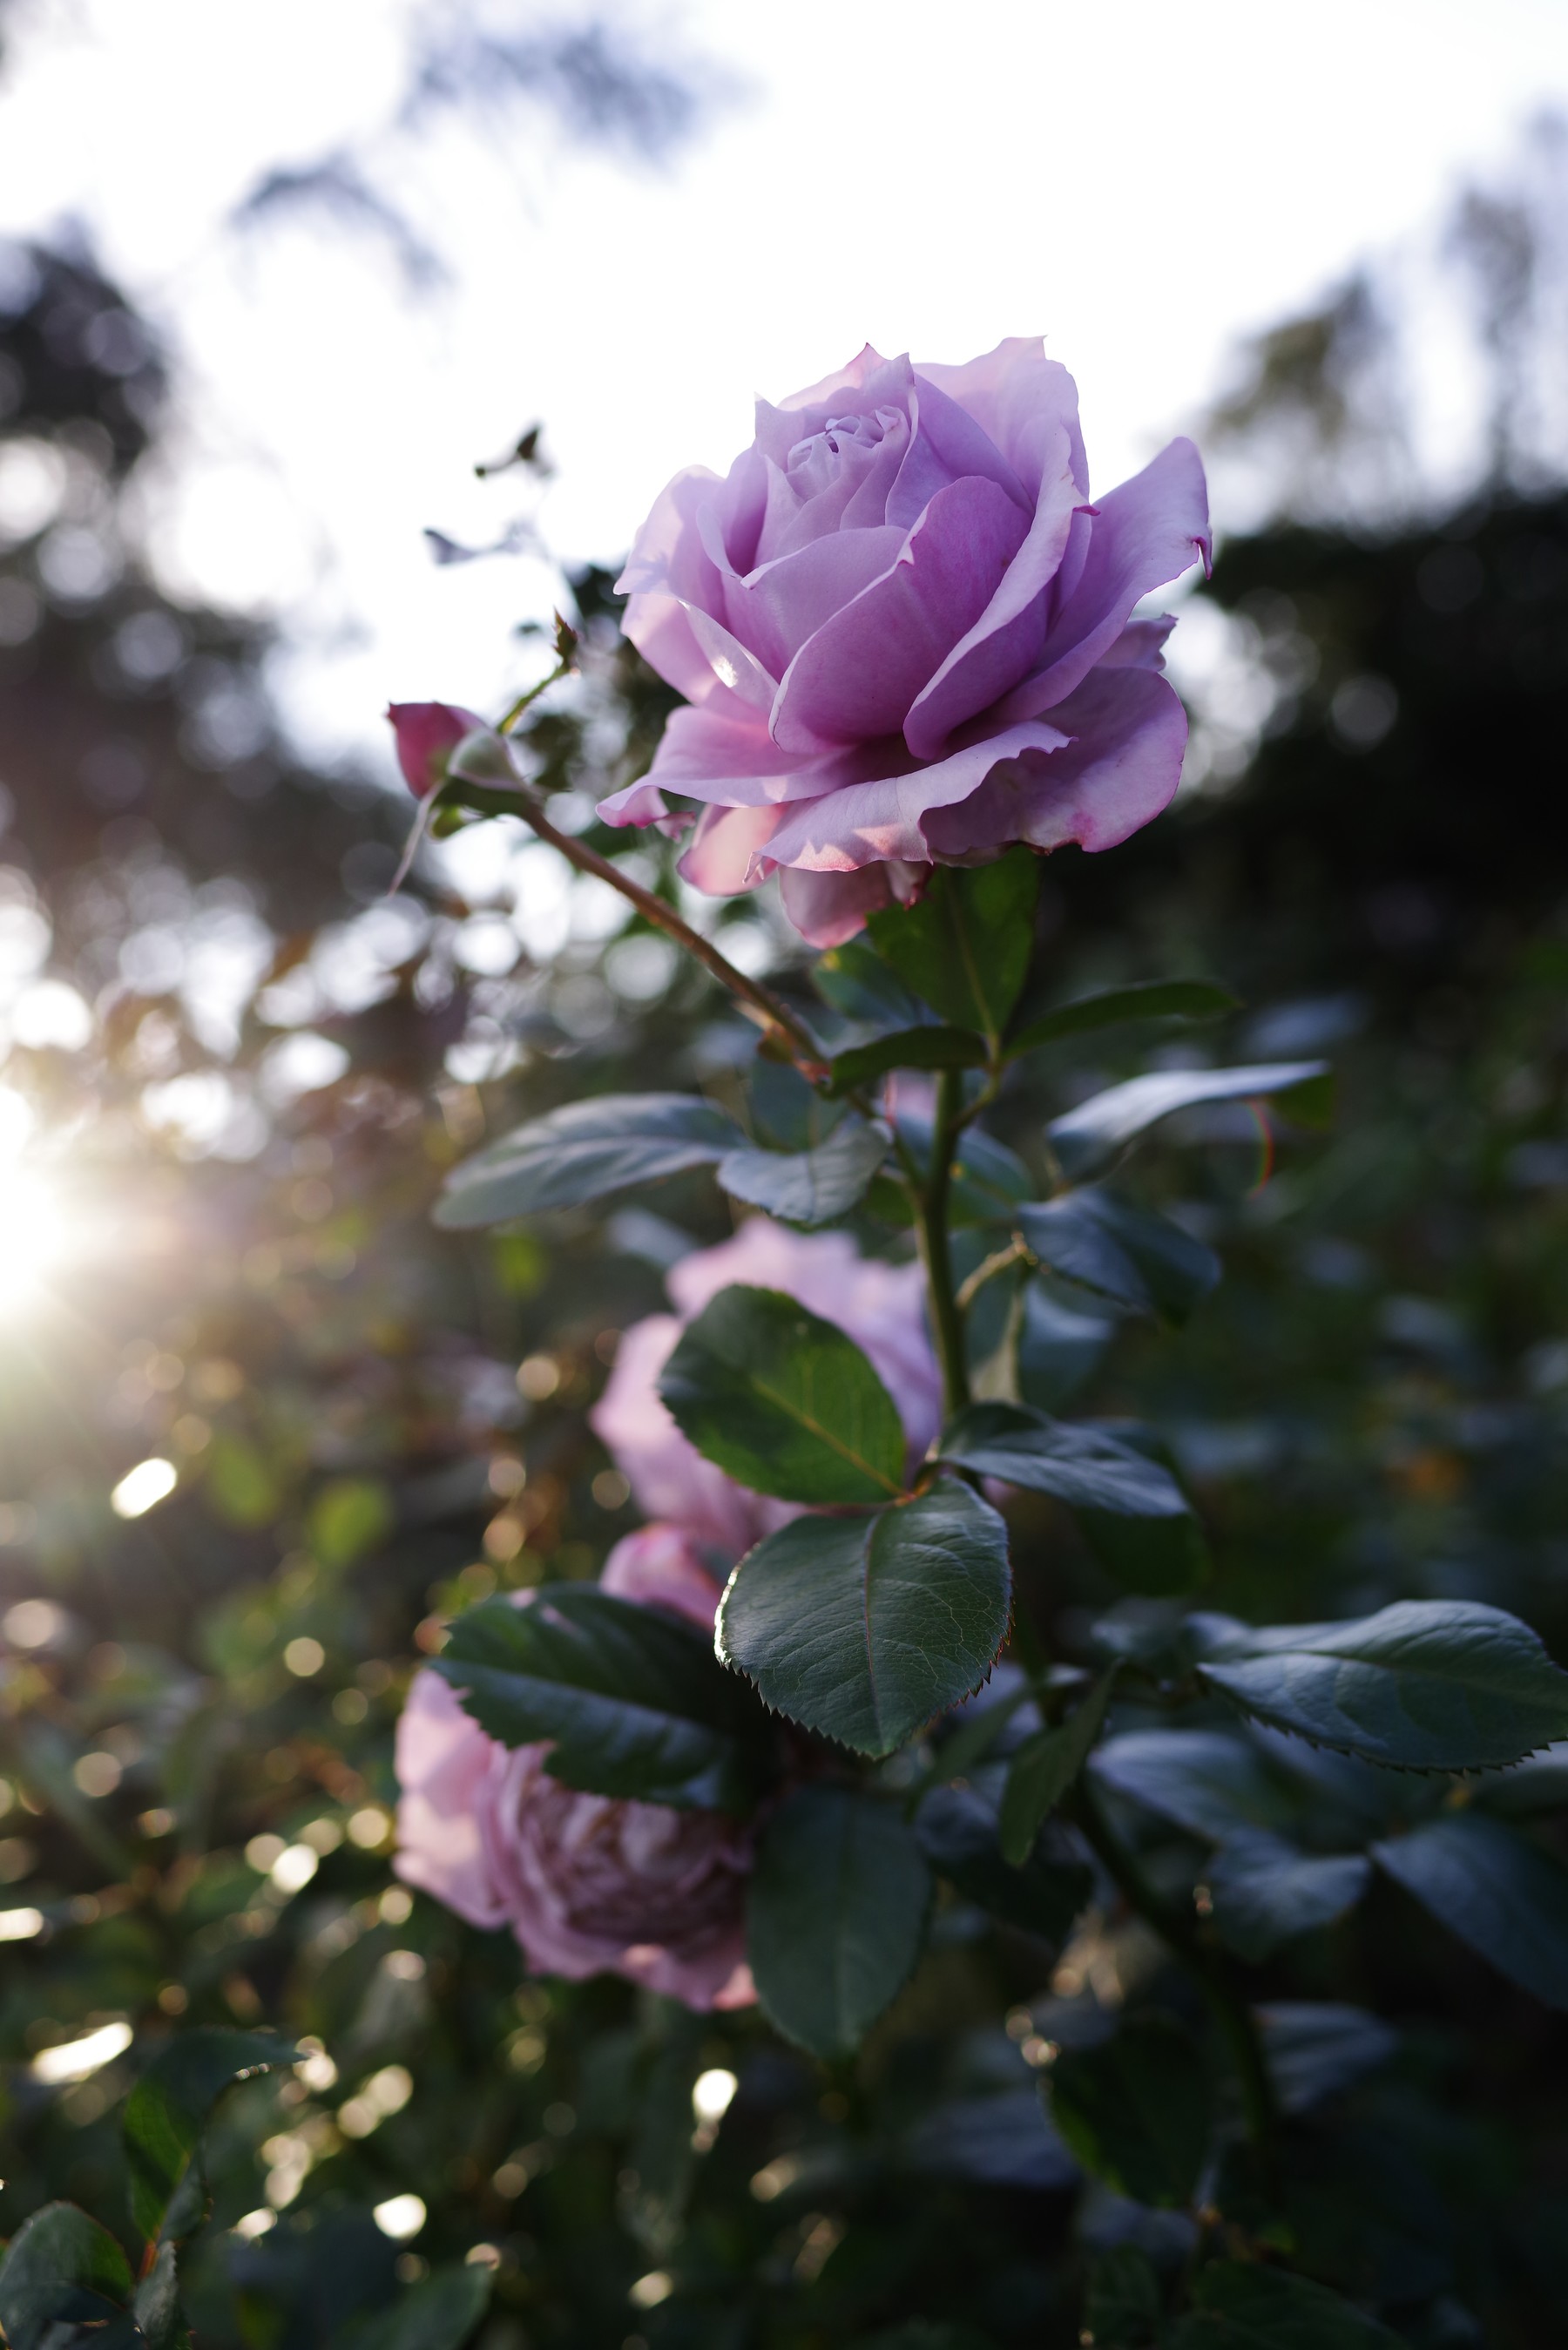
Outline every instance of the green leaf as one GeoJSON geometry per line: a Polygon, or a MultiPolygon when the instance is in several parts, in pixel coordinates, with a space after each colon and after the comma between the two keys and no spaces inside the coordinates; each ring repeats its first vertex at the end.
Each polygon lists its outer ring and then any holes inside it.
{"type": "Polygon", "coordinates": [[[1056,1421],[1027,1406],[984,1402],[969,1408],[950,1425],[941,1440],[941,1459],[957,1466],[1030,1490],[1046,1492],[1077,1509],[1143,1517],[1189,1516],[1189,1506],[1169,1472],[1144,1454],[1096,1429],[1056,1421]]]}
{"type": "Polygon", "coordinates": [[[732,1150],[718,1164],[717,1180],[725,1192],[759,1207],[787,1223],[811,1228],[840,1218],[861,1199],[890,1148],[890,1131],[878,1123],[847,1116],[818,1146],[797,1153],[748,1148],[732,1150]]]}
{"type": "Polygon", "coordinates": [[[895,1406],[867,1357],[844,1332],[780,1292],[735,1284],[720,1292],[684,1333],[660,1375],[659,1394],[681,1430],[701,1453],[749,1490],[794,1501],[829,1504],[877,1503],[902,1491],[907,1440],[895,1406]]]}
{"type": "Polygon", "coordinates": [[[1001,1807],[1000,1833],[1002,1854],[1011,1866],[1021,1866],[1032,1849],[1042,1825],[1080,1773],[1101,1727],[1114,1679],[1114,1669],[1099,1678],[1064,1724],[1040,1731],[1026,1741],[1012,1758],[1001,1807]]]}
{"type": "Polygon", "coordinates": [[[1189,2033],[1158,2013],[1144,2012],[1126,2020],[1111,2039],[1093,2047],[1063,2050],[1051,2073],[1051,2108],[1059,2131],[1085,2168],[1117,2191],[1139,2202],[1165,2209],[1189,2203],[1208,2149],[1210,2127],[1210,2088],[1199,2050],[1189,2033]]]}
{"type": "Polygon", "coordinates": [[[926,1070],[961,1069],[985,1066],[988,1055],[985,1039],[973,1032],[946,1025],[919,1025],[847,1049],[836,1055],[831,1065],[830,1092],[839,1097],[897,1068],[926,1070]]]}
{"type": "Polygon", "coordinates": [[[1017,1340],[1017,1379],[1023,1401],[1051,1413],[1062,1409],[1082,1387],[1096,1368],[1116,1333],[1116,1319],[1108,1315],[1080,1312],[1050,1295],[1043,1283],[1030,1282],[1024,1291],[1023,1324],[1017,1340]]]}
{"type": "Polygon", "coordinates": [[[743,1812],[754,1793],[744,1700],[701,1634],[682,1619],[620,1598],[592,1585],[546,1586],[526,1607],[498,1596],[458,1616],[434,1667],[458,1692],[466,1710],[492,1737],[511,1747],[554,1741],[546,1766],[553,1776],[587,1792],[689,1807],[743,1812]]]}
{"type": "Polygon", "coordinates": [[[493,2280],[490,2269],[478,2262],[443,2265],[401,2293],[389,2305],[359,2317],[333,2336],[332,2350],[462,2350],[489,2307],[493,2280]]]}
{"type": "Polygon", "coordinates": [[[1134,2245],[1122,2242],[1099,2254],[1090,2272],[1084,2307],[1085,2332],[1097,2350],[1143,2350],[1158,2341],[1163,2302],[1158,2275],[1146,2253],[1134,2245]]]}
{"type": "Polygon", "coordinates": [[[133,2222],[146,2241],[182,2241],[201,2223],[204,2197],[199,2160],[201,2139],[213,2106],[232,2084],[294,2063],[297,2051],[273,2033],[198,2026],[180,2033],[160,2051],[130,2094],[122,2121],[133,2222]]]}
{"type": "Polygon", "coordinates": [[[1377,1865],[1447,1927],[1505,1975],[1548,2006],[1568,2010],[1568,1871],[1558,1858],[1501,1822],[1467,1810],[1448,1814],[1372,1847],[1377,1865]]]}
{"type": "Polygon", "coordinates": [[[1181,2322],[1171,2339],[1172,2350],[1398,2350],[1400,2338],[1328,2289],[1309,2279],[1255,2263],[1222,2262],[1201,2270],[1193,2289],[1194,2312],[1181,2322]]]}
{"type": "Polygon", "coordinates": [[[919,1024],[929,1017],[918,996],[906,988],[866,939],[856,939],[821,956],[812,971],[813,983],[823,1000],[853,1022],[885,1029],[904,1029],[919,1024]]]}
{"type": "Polygon", "coordinates": [[[1085,1187],[1043,1204],[1020,1207],[1016,1224],[1032,1252],[1050,1272],[1126,1307],[1179,1326],[1218,1282],[1221,1267],[1214,1253],[1166,1218],[1146,1212],[1099,1189],[1085,1187]]]}
{"type": "Polygon", "coordinates": [[[1265,1831],[1235,1836],[1219,1850],[1206,1874],[1214,1925],[1221,1939],[1242,1958],[1258,1962],[1297,1936],[1334,1921],[1361,1899],[1371,1878],[1371,1863],[1362,1855],[1311,1856],[1265,1831]]]}
{"type": "Polygon", "coordinates": [[[452,1172],[435,1211],[435,1222],[450,1230],[476,1228],[551,1210],[576,1206],[615,1191],[663,1180],[680,1171],[721,1160],[745,1139],[729,1117],[701,1097],[669,1094],[604,1096],[575,1101],[517,1128],[452,1172]]]}
{"type": "Polygon", "coordinates": [[[1199,1665],[1203,1677],[1244,1712],[1322,1744],[1386,1765],[1428,1771],[1460,1771],[1506,1764],[1568,1733],[1568,1675],[1554,1666],[1536,1633],[1501,1610],[1476,1602],[1406,1602],[1353,1622],[1228,1631],[1199,1665]]]}
{"type": "Polygon", "coordinates": [[[891,1752],[932,1718],[978,1688],[995,1659],[1007,1630],[1012,1596],[1005,1526],[996,1513],[969,1486],[943,1480],[914,1501],[856,1521],[808,1515],[792,1522],[754,1548],[736,1567],[722,1604],[716,1639],[721,1658],[751,1679],[769,1707],[859,1752],[878,1757],[891,1752]]]}
{"type": "Polygon", "coordinates": [[[998,1837],[997,1815],[992,1804],[974,1789],[947,1785],[934,1789],[923,1800],[916,1818],[916,1830],[922,1852],[932,1869],[950,1881],[963,1897],[1006,1923],[1057,1944],[1064,1940],[1093,1892],[1093,1873],[1077,1860],[1044,1850],[1035,1833],[1017,1863],[1004,1857],[998,1837]]]}
{"type": "Polygon", "coordinates": [[[1300,1804],[1289,1787],[1271,1772],[1249,1740],[1225,1729],[1132,1731],[1110,1739],[1095,1752],[1091,1767],[1096,1780],[1198,1836],[1221,1843],[1248,1831],[1287,1831],[1299,1816],[1300,1804]]]}
{"type": "Polygon", "coordinates": [[[914,906],[870,914],[867,928],[876,951],[908,987],[952,1024],[1000,1037],[1022,989],[1033,951],[1034,911],[1040,882],[1039,858],[1020,846],[986,866],[969,868],[934,867],[921,899],[914,906]]]}
{"type": "Polygon", "coordinates": [[[1308,2110],[1388,2060],[1398,2047],[1398,2034],[1382,2020],[1360,2009],[1336,2002],[1278,2002],[1254,2011],[1262,2036],[1266,2064],[1281,2110],[1289,2116],[1308,2110]]]}
{"type": "Polygon", "coordinates": [[[125,2308],[133,2293],[133,2277],[121,2247],[105,2229],[72,2203],[54,2202],[36,2210],[16,2231],[0,2266],[0,2324],[11,2350],[45,2350],[57,2324],[99,2324],[125,2308]]]}
{"type": "MultiPolygon", "coordinates": [[[[1033,1199],[1036,1187],[1029,1168],[1016,1153],[977,1127],[970,1126],[961,1136],[953,1160],[950,1210],[952,1225],[1012,1223],[1018,1203],[1033,1199]]],[[[931,1119],[907,1111],[896,1119],[898,1134],[922,1177],[929,1171],[934,1129],[931,1119]]]]}
{"type": "Polygon", "coordinates": [[[137,2284],[132,2305],[135,2323],[149,2350],[190,2350],[191,2339],[179,2293],[175,2242],[166,2238],[159,2244],[153,2262],[137,2284]]]}
{"type": "Polygon", "coordinates": [[[1191,1022],[1210,1021],[1238,1008],[1238,1000],[1215,983],[1199,981],[1144,982],[1077,999],[1031,1019],[1007,1040],[1007,1057],[1011,1058],[1063,1039],[1144,1018],[1175,1018],[1191,1022]]]}
{"type": "Polygon", "coordinates": [[[1147,1518],[1105,1513],[1079,1512],[1080,1525],[1101,1563],[1128,1590],[1147,1596],[1167,1596],[1189,1592],[1208,1575],[1210,1561],[1202,1528],[1195,1514],[1147,1518]]]}
{"type": "Polygon", "coordinates": [[[769,1822],[761,1841],[748,1898],[748,1954],[762,2006],[773,2023],[788,2038],[825,2059],[849,2055],[908,1978],[918,1957],[931,1893],[930,1877],[913,1832],[897,1805],[849,1788],[821,1783],[796,1790],[769,1822]]]}
{"type": "Polygon", "coordinates": [[[1150,1127],[1179,1110],[1216,1102],[1275,1097],[1287,1097],[1326,1074],[1327,1065],[1320,1060],[1217,1069],[1156,1072],[1132,1079],[1088,1099],[1050,1124],[1047,1138],[1064,1171],[1075,1181],[1107,1166],[1150,1127]]]}

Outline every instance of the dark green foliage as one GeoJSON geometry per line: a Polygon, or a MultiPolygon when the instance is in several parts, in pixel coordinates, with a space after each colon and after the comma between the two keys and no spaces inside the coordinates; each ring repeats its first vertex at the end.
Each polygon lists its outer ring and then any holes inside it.
{"type": "Polygon", "coordinates": [[[1097,2350],[1142,2350],[1158,2340],[1163,2307],[1158,2276],[1146,2253],[1132,2244],[1123,2244],[1100,2254],[1089,2274],[1084,2307],[1086,2332],[1097,2350]]]}
{"type": "Polygon", "coordinates": [[[1334,2293],[1309,2279],[1257,2265],[1226,2262],[1201,2271],[1193,2289],[1194,2312],[1179,2325],[1172,2338],[1175,2350],[1377,2350],[1377,2345],[1394,2350],[1399,2337],[1334,2293]]]}
{"type": "MultiPolygon", "coordinates": [[[[1046,1135],[1060,1167],[1075,1182],[1099,1172],[1157,1124],[1179,1111],[1223,1102],[1276,1097],[1286,1107],[1307,1107],[1306,1089],[1326,1076],[1327,1064],[1320,1061],[1207,1070],[1159,1072],[1133,1078],[1084,1102],[1051,1122],[1046,1135]]],[[[1312,1096],[1309,1103],[1315,1112],[1317,1097],[1312,1096]]]]}
{"type": "Polygon", "coordinates": [[[895,1406],[867,1357],[842,1331],[780,1293],[736,1284],[721,1292],[685,1331],[660,1376],[659,1392],[679,1425],[697,1448],[742,1486],[786,1499],[813,1503],[872,1504],[903,1490],[906,1438],[895,1406]]]}
{"type": "Polygon", "coordinates": [[[1189,1506],[1168,1472],[1143,1454],[1101,1430],[1053,1420],[1044,1413],[1016,1405],[990,1403],[972,1406],[944,1432],[941,1456],[952,1464],[1033,1491],[1044,1492],[1080,1510],[1137,1517],[1179,1517],[1190,1515],[1189,1506]]]}
{"type": "Polygon", "coordinates": [[[438,2269],[402,2293],[388,2310],[354,2320],[338,2339],[338,2350],[460,2350],[469,2342],[490,2303],[492,2280],[488,2267],[472,2262],[438,2269]]]}
{"type": "Polygon", "coordinates": [[[1568,1675],[1553,1665],[1536,1634],[1500,1610],[1474,1603],[1405,1601],[1361,1622],[1248,1630],[1218,1625],[1199,1666],[1205,1679],[1246,1713],[1279,1728],[1386,1765],[1417,1770],[1463,1771],[1514,1762],[1532,1749],[1568,1735],[1568,1675]]]}
{"type": "Polygon", "coordinates": [[[787,2037],[824,2059],[849,2055],[905,1981],[915,1964],[930,1896],[930,1878],[913,1832],[895,1804],[844,1787],[824,1785],[799,1790],[774,1814],[763,1839],[749,1898],[748,1941],[760,1999],[769,2017],[787,2037]]]}
{"type": "Polygon", "coordinates": [[[1019,1866],[1025,1858],[1046,1816],[1061,1801],[1083,1768],[1103,1721],[1114,1676],[1106,1673],[1088,1690],[1065,1722],[1028,1738],[1011,1759],[1000,1814],[1000,1838],[1005,1859],[1019,1866]]]}
{"type": "Polygon", "coordinates": [[[867,1045],[852,1047],[836,1055],[832,1065],[832,1090],[839,1095],[861,1087],[896,1068],[931,1070],[971,1068],[983,1066],[988,1055],[985,1039],[971,1031],[932,1024],[898,1032],[867,1045]]]}
{"type": "Polygon", "coordinates": [[[1028,849],[1015,847],[992,863],[971,869],[936,868],[918,904],[871,915],[867,927],[874,947],[903,984],[954,1026],[999,1038],[1023,987],[1033,946],[1033,912],[1039,888],[1040,860],[1028,849]]]}
{"type": "Polygon", "coordinates": [[[205,2215],[199,2155],[202,2138],[217,2099],[236,2082],[292,2064],[298,2051],[270,2034],[206,2028],[184,2033],[156,2054],[127,2101],[123,2128],[130,2185],[130,2213],[135,2227],[147,2242],[177,2242],[191,2234],[205,2215]]]}
{"type": "Polygon", "coordinates": [[[732,1149],[719,1163],[716,1178],[728,1194],[754,1205],[784,1222],[807,1229],[839,1220],[861,1199],[888,1153],[888,1130],[878,1122],[850,1116],[842,1118],[826,1139],[807,1151],[786,1153],[760,1149],[732,1149]]]}
{"type": "Polygon", "coordinates": [[[1006,1636],[1012,1598],[1004,1525],[997,1513],[968,1486],[945,1479],[909,1503],[859,1519],[801,1518],[767,1538],[742,1561],[723,1598],[717,1638],[721,1656],[752,1680],[768,1705],[867,1755],[887,1755],[942,1711],[971,1694],[990,1669],[1006,1636]]]}
{"type": "Polygon", "coordinates": [[[1427,1908],[1437,1920],[1475,1949],[1506,1977],[1550,2006],[1568,2009],[1568,1872],[1560,1860],[1502,1823],[1464,1812],[1443,1816],[1372,1847],[1377,1865],[1427,1908]]]}
{"type": "Polygon", "coordinates": [[[920,1846],[930,1867],[950,1881],[965,1898],[1010,1925],[1060,1944],[1089,1898],[1093,1881],[1088,1869],[1062,1848],[1047,1848],[1038,1838],[1038,1822],[1016,1857],[1003,1850],[996,1811],[977,1790],[949,1785],[934,1789],[922,1802],[915,1821],[920,1846]]]}
{"type": "Polygon", "coordinates": [[[630,1187],[662,1180],[690,1168],[719,1162],[741,1139],[732,1121],[711,1105],[695,1097],[654,1094],[607,1096],[572,1103],[514,1130],[454,1172],[436,1210],[437,1222],[452,1229],[476,1228],[580,1204],[630,1187]]]}
{"type": "Polygon", "coordinates": [[[1025,1007],[1023,1022],[1009,1034],[1006,1044],[1009,1057],[1105,1028],[1147,1019],[1178,1019],[1187,1022],[1204,1022],[1219,1018],[1239,1008],[1236,999],[1221,987],[1203,981],[1151,981],[1104,991],[1073,1000],[1051,1010],[1031,1014],[1025,1007]]]}
{"type": "Polygon", "coordinates": [[[1215,1928],[1226,1943],[1246,1960],[1261,1960],[1294,1937],[1334,1921],[1361,1898],[1371,1878],[1371,1864],[1361,1855],[1309,1855],[1281,1839],[1262,1833],[1244,1833],[1224,1844],[1208,1868],[1206,1879],[1215,1928]]]}
{"type": "Polygon", "coordinates": [[[1158,2208],[1184,2206],[1192,2195],[1209,2145],[1210,2120],[1209,2086],[1200,2052],[1189,2033],[1157,2012],[1127,2017],[1112,2036],[1092,2047],[1064,2050],[1050,2073],[1052,2114],[1064,2137],[1086,2169],[1124,2195],[1158,2208]]]}
{"type": "Polygon", "coordinates": [[[652,1614],[592,1586],[553,1589],[522,1610],[498,1597],[460,1616],[436,1668],[462,1697],[465,1708],[496,1739],[509,1747],[552,1741],[547,1766],[554,1776],[586,1791],[672,1804],[745,1811],[754,1796],[758,1777],[758,1725],[700,1633],[671,1616],[652,1614]]]}
{"type": "MultiPolygon", "coordinates": [[[[67,2324],[90,2324],[109,2331],[114,2313],[123,2311],[133,2294],[132,2274],[122,2249],[106,2230],[72,2204],[53,2202],[33,2212],[13,2240],[0,2266],[0,2320],[12,2350],[44,2350],[56,2326],[67,2324]]],[[[136,2334],[127,2326],[121,2338],[134,2342],[136,2334]]]]}
{"type": "Polygon", "coordinates": [[[1148,1314],[1179,1326],[1220,1279],[1220,1264],[1214,1253],[1166,1219],[1137,1211],[1114,1194],[1085,1187],[1047,1203],[1020,1208],[1016,1226],[1044,1269],[1127,1310],[1148,1314]]]}

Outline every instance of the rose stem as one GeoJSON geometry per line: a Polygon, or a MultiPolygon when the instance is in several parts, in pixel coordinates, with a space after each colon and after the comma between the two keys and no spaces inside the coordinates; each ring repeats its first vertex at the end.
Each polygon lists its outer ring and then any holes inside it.
{"type": "Polygon", "coordinates": [[[939,1075],[929,1164],[916,1192],[918,1230],[927,1276],[932,1320],[943,1377],[945,1409],[950,1419],[967,1407],[971,1399],[962,1318],[955,1294],[949,1240],[949,1210],[953,1151],[962,1122],[963,1104],[960,1072],[947,1070],[939,1075]]]}
{"type": "Polygon", "coordinates": [[[490,786],[451,774],[440,795],[445,804],[460,806],[484,816],[512,815],[523,817],[538,836],[558,850],[577,869],[603,880],[630,902],[643,917],[671,938],[726,987],[813,1084],[820,1084],[829,1075],[820,1049],[803,1024],[773,993],[745,974],[663,900],[631,879],[602,854],[552,825],[542,795],[520,779],[503,787],[490,786]]]}

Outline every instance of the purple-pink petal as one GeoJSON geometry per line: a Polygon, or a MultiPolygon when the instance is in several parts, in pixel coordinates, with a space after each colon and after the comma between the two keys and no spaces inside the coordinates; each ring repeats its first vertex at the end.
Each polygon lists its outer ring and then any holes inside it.
{"type": "Polygon", "coordinates": [[[1022,841],[1048,851],[1074,842],[1094,853],[1117,845],[1160,813],[1178,789],[1187,734],[1186,714],[1179,698],[1165,678],[1145,668],[1097,669],[1071,698],[1053,709],[1052,719],[1073,737],[1064,747],[1047,752],[1029,751],[996,767],[964,805],[936,809],[925,821],[926,837],[935,857],[961,857],[1022,841]]]}
{"type": "Polygon", "coordinates": [[[775,739],[786,749],[804,749],[897,734],[922,685],[988,605],[1028,530],[1027,515],[995,484],[971,476],[938,492],[909,535],[906,547],[886,573],[834,615],[797,652],[780,686],[770,723],[775,739]]]}
{"type": "Polygon", "coordinates": [[[820,871],[848,871],[882,858],[919,863],[932,857],[927,821],[932,810],[969,800],[995,764],[1027,750],[1054,751],[1068,739],[1055,723],[1033,719],[956,751],[941,760],[790,806],[765,854],[777,863],[820,871]]]}

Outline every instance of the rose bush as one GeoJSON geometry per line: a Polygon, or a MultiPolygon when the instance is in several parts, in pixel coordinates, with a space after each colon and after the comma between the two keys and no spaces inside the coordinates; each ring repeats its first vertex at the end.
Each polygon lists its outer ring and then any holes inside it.
{"type": "MultiPolygon", "coordinates": [[[[511,1927],[533,1969],[574,1979],[609,1970],[698,2009],[747,2005],[754,1996],[744,1958],[742,1898],[753,1846],[749,1829],[720,1814],[583,1794],[549,1776],[542,1743],[509,1750],[478,1728],[445,1680],[428,1668],[416,1672],[397,1733],[398,1874],[479,1928],[511,1927]]],[[[688,1537],[670,1526],[650,1525],[622,1541],[605,1564],[602,1587],[622,1597],[674,1611],[710,1632],[720,1592],[688,1537]]]]}
{"type": "Polygon", "coordinates": [[[861,1257],[846,1236],[837,1232],[800,1233],[760,1215],[749,1218],[731,1240],[680,1259],[667,1275],[675,1314],[649,1316],[624,1333],[606,1391],[591,1416],[597,1432],[629,1482],[638,1504],[651,1517],[676,1523],[729,1565],[763,1535],[799,1513],[798,1506],[748,1492],[699,1454],[678,1427],[658,1393],[658,1378],[684,1326],[731,1283],[781,1290],[844,1331],[864,1348],[893,1398],[909,1439],[910,1465],[923,1455],[940,1426],[942,1385],[924,1319],[922,1278],[918,1264],[896,1265],[861,1257]]]}
{"type": "Polygon", "coordinates": [[[932,862],[974,862],[1013,842],[1100,850],[1120,842],[1167,806],[1179,782],[1187,731],[1183,709],[1158,671],[1169,619],[1132,620],[1138,600],[1210,554],[1206,488],[1197,450],[1179,438],[1137,475],[1092,504],[1074,380],[1036,339],[1011,338],[966,366],[912,365],[866,349],[842,371],[777,406],[759,402],[755,440],[722,480],[701,466],[679,474],[654,504],[622,576],[628,636],[690,705],[673,713],[649,776],[599,804],[608,822],[643,825],[668,816],[665,788],[704,805],[680,869],[701,890],[732,895],[779,870],[785,911],[811,942],[833,946],[859,930],[868,910],[913,896],[932,862]]]}
{"type": "MultiPolygon", "coordinates": [[[[397,1735],[398,1874],[479,1927],[510,1926],[534,1969],[576,1978],[610,1970],[698,2008],[740,2006],[754,1996],[744,1960],[742,1897],[753,1850],[749,1831],[718,1814],[580,1794],[548,1774],[545,1744],[508,1750],[480,1729],[441,1676],[425,1668],[415,1675],[397,1735]]],[[[641,1605],[670,1608],[711,1632],[721,1588],[703,1555],[722,1569],[800,1510],[744,1491],[694,1451],[659,1397],[657,1379],[685,1324],[732,1282],[783,1290],[858,1340],[899,1406],[913,1462],[923,1454],[939,1427],[941,1382],[923,1319],[920,1269],[863,1259],[842,1233],[802,1234],[756,1215],[730,1240],[681,1259],[668,1276],[676,1313],[649,1317],[627,1331],[593,1423],[653,1522],[616,1546],[603,1570],[602,1588],[641,1605]]]]}

